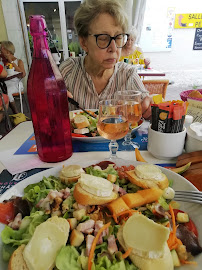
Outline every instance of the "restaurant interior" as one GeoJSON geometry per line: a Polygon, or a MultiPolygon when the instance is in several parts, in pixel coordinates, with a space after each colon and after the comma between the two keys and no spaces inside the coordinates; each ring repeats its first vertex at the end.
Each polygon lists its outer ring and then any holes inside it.
{"type": "Polygon", "coordinates": [[[111,269],[136,270],[202,270],[202,75],[202,1],[168,0],[0,0],[0,254],[0,270],[64,270],[68,269],[95,270],[111,269]]]}

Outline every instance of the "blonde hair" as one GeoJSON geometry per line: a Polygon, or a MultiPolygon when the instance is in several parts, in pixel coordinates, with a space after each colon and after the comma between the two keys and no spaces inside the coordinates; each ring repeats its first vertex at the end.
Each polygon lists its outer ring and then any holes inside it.
{"type": "Polygon", "coordinates": [[[130,26],[132,27],[130,28],[128,34],[136,40],[138,34],[137,30],[134,26],[130,26]]]}
{"type": "Polygon", "coordinates": [[[84,1],[76,11],[74,17],[74,23],[78,36],[83,37],[87,37],[89,32],[89,27],[92,22],[95,18],[101,14],[106,13],[110,15],[114,18],[117,25],[121,26],[122,29],[125,34],[128,28],[128,22],[126,13],[124,12],[124,8],[120,3],[120,1],[116,0],[84,0],[84,1]]]}
{"type": "Polygon", "coordinates": [[[0,42],[1,46],[2,47],[3,47],[7,50],[12,54],[14,55],[15,51],[15,48],[12,42],[10,41],[2,41],[0,42]]]}

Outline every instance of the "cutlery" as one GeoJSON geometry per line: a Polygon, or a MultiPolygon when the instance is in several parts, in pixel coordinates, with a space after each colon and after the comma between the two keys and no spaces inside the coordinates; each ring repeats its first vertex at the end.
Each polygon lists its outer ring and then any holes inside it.
{"type": "Polygon", "coordinates": [[[195,203],[202,204],[202,192],[198,191],[175,191],[175,195],[174,199],[178,201],[190,202],[195,203]]]}
{"type": "Polygon", "coordinates": [[[93,115],[81,107],[80,106],[78,102],[77,102],[73,99],[69,97],[68,96],[68,101],[73,105],[74,105],[81,110],[90,116],[96,119],[97,117],[93,115]]]}

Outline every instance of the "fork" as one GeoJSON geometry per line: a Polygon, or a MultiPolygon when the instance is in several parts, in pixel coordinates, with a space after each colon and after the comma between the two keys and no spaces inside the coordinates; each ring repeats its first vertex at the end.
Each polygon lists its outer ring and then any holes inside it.
{"type": "Polygon", "coordinates": [[[202,204],[202,192],[198,191],[175,191],[175,195],[174,199],[177,201],[191,202],[194,203],[202,204]]]}

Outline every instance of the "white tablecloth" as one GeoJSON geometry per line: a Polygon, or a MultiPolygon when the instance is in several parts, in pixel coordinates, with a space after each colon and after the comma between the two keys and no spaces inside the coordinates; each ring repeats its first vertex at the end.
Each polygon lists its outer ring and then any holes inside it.
{"type": "MultiPolygon", "coordinates": [[[[22,155],[14,155],[17,149],[30,137],[33,132],[33,127],[31,121],[27,121],[22,123],[17,126],[2,139],[0,141],[0,174],[3,169],[7,169],[12,175],[35,168],[46,168],[55,167],[59,165],[64,163],[66,161],[55,163],[46,163],[41,161],[36,154],[22,155]]],[[[73,161],[94,160],[103,160],[109,156],[109,152],[82,152],[80,153],[73,153],[73,154],[69,161],[73,161]]],[[[155,164],[168,163],[175,163],[177,160],[159,160],[155,158],[147,151],[141,151],[143,158],[149,163],[155,164]]],[[[135,151],[119,151],[117,154],[118,157],[128,160],[136,160],[135,151]]]]}

